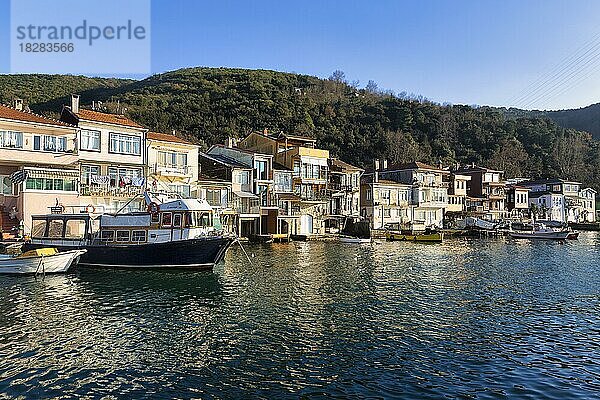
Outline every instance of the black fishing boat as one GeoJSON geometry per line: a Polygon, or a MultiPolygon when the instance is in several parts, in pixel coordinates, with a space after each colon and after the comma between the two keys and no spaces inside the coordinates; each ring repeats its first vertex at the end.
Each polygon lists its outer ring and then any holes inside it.
{"type": "Polygon", "coordinates": [[[139,212],[119,214],[104,214],[95,217],[89,214],[66,214],[58,213],[32,216],[32,236],[29,242],[24,244],[24,250],[53,246],[61,251],[77,249],[87,250],[78,263],[83,266],[121,268],[211,268],[222,260],[227,250],[234,240],[234,236],[217,232],[213,225],[212,208],[204,201],[192,199],[178,199],[161,204],[149,203],[147,212],[139,212]]]}

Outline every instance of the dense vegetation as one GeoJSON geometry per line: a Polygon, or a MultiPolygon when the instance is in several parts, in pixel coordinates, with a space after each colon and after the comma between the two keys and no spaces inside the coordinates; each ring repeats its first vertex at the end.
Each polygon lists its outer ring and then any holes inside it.
{"type": "Polygon", "coordinates": [[[68,93],[80,92],[84,106],[102,100],[102,108],[111,111],[124,111],[136,120],[155,130],[163,131],[178,130],[204,146],[223,141],[230,135],[241,137],[254,130],[286,131],[312,135],[318,139],[318,145],[331,150],[333,154],[351,163],[367,166],[373,158],[386,158],[394,162],[418,160],[434,164],[474,163],[505,170],[508,177],[523,176],[539,177],[556,176],[579,180],[600,189],[600,146],[589,133],[562,128],[547,118],[521,117],[517,115],[507,116],[505,110],[486,107],[476,108],[460,105],[441,105],[418,99],[381,92],[372,81],[364,90],[345,82],[343,73],[339,72],[324,80],[309,76],[260,70],[193,68],[156,75],[140,81],[63,76],[25,75],[0,77],[0,101],[7,103],[14,97],[23,97],[33,110],[44,113],[59,113],[61,104],[68,104],[68,93]]]}

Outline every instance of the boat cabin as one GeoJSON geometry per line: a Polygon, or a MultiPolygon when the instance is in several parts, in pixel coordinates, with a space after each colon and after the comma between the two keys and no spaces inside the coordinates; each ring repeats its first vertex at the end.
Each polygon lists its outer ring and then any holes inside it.
{"type": "Polygon", "coordinates": [[[65,245],[74,245],[78,242],[91,244],[126,245],[166,242],[191,239],[214,234],[213,215],[212,207],[205,200],[187,199],[180,199],[149,207],[147,212],[141,212],[118,214],[103,214],[95,217],[89,214],[58,214],[36,215],[32,217],[32,242],[58,246],[65,245]]]}

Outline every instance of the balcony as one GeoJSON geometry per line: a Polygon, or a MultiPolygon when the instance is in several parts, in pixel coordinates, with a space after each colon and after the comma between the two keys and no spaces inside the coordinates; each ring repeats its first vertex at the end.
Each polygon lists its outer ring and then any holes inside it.
{"type": "Polygon", "coordinates": [[[101,197],[105,196],[112,197],[116,197],[129,198],[134,197],[143,193],[144,189],[143,187],[133,186],[129,186],[121,187],[106,185],[98,185],[80,184],[80,195],[84,196],[101,197]]]}
{"type": "Polygon", "coordinates": [[[189,166],[185,165],[164,165],[156,164],[151,168],[151,172],[155,175],[175,177],[186,177],[191,176],[192,170],[189,166]]]}

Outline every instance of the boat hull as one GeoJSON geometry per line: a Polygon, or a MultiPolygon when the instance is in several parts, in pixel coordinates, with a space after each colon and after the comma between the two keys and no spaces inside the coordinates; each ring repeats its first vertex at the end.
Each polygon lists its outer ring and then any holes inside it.
{"type": "Polygon", "coordinates": [[[565,240],[569,237],[569,232],[546,232],[542,233],[534,232],[509,232],[509,236],[514,239],[529,239],[534,240],[532,239],[541,240],[565,240]]]}
{"type": "Polygon", "coordinates": [[[391,241],[407,241],[420,242],[435,243],[439,243],[443,241],[443,233],[419,234],[405,234],[398,232],[386,232],[386,240],[391,241]]]}
{"type": "Polygon", "coordinates": [[[358,244],[362,244],[371,243],[371,239],[369,238],[365,238],[349,237],[339,236],[339,241],[343,243],[358,244]]]}
{"type": "Polygon", "coordinates": [[[49,274],[66,273],[72,265],[77,264],[79,257],[85,254],[85,250],[71,250],[73,251],[61,252],[54,255],[45,256],[25,257],[21,258],[17,257],[12,257],[0,260],[0,274],[23,274],[27,275],[40,274],[49,274]]]}
{"type": "MultiPolygon", "coordinates": [[[[88,267],[111,268],[156,268],[177,269],[181,268],[210,269],[222,260],[234,239],[230,237],[207,237],[202,238],[168,242],[118,246],[114,245],[89,245],[57,246],[62,251],[67,249],[80,248],[88,251],[80,259],[79,264],[88,267]]],[[[32,249],[48,246],[40,243],[26,243],[25,249],[32,249]]]]}

